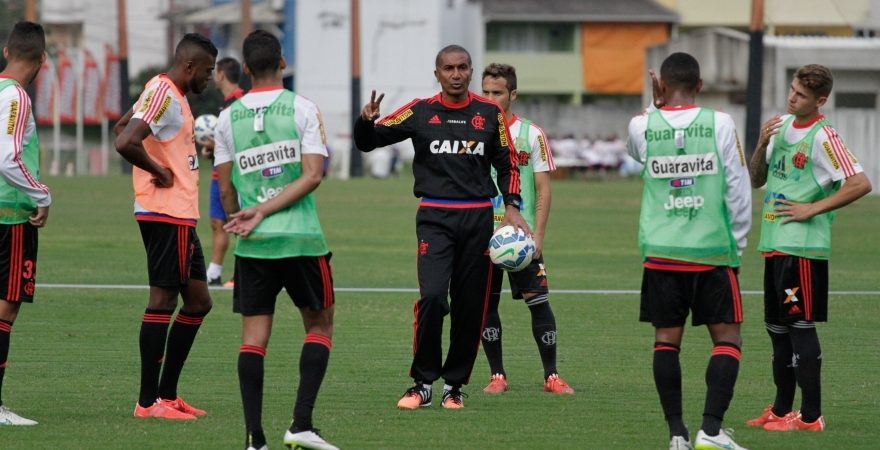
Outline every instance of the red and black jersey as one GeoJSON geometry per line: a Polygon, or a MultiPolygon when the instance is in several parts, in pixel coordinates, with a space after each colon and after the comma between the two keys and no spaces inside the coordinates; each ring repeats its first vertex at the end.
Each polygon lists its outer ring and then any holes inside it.
{"type": "Polygon", "coordinates": [[[516,162],[516,152],[502,111],[497,103],[469,92],[466,100],[458,105],[444,102],[440,94],[427,99],[415,99],[374,124],[359,118],[354,125],[354,141],[361,151],[367,152],[411,138],[415,152],[413,164],[414,196],[445,199],[488,199],[498,194],[490,174],[490,164],[496,168],[498,185],[505,200],[511,195],[519,196],[519,172],[516,162]]]}
{"type": "Polygon", "coordinates": [[[218,112],[218,113],[224,109],[228,107],[235,101],[242,97],[245,94],[242,88],[237,88],[228,95],[223,98],[223,103],[218,112]]]}

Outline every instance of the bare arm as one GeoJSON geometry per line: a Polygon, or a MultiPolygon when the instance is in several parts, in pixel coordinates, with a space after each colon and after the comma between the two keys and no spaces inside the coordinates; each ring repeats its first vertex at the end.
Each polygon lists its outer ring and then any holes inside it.
{"type": "Polygon", "coordinates": [[[779,216],[784,216],[783,224],[794,221],[805,221],[817,215],[832,211],[845,206],[871,192],[872,186],[866,175],[861,172],[847,178],[840,190],[828,197],[813,203],[796,203],[786,199],[776,200],[777,204],[781,204],[784,206],[776,206],[775,213],[779,216]]]}
{"type": "Polygon", "coordinates": [[[762,126],[758,142],[752,156],[749,166],[749,171],[751,182],[753,188],[759,188],[767,183],[768,165],[766,161],[766,152],[770,137],[777,134],[782,124],[781,118],[777,115],[765,122],[762,126]]]}
{"type": "Polygon", "coordinates": [[[114,126],[114,132],[117,137],[122,132],[129,122],[134,112],[134,109],[129,109],[126,114],[121,117],[114,126]]]}
{"type": "Polygon", "coordinates": [[[536,250],[535,257],[542,255],[544,241],[551,203],[551,198],[550,177],[549,172],[535,172],[534,177],[536,196],[536,218],[535,229],[533,235],[536,245],[536,250]]]}
{"type": "MultiPolygon", "coordinates": [[[[286,186],[278,196],[256,206],[242,210],[230,215],[228,223],[224,226],[224,230],[243,236],[248,236],[264,218],[295,203],[316,189],[322,181],[324,156],[316,154],[304,154],[302,158],[302,175],[292,183],[286,186]]],[[[226,206],[226,199],[224,198],[224,209],[226,206]]],[[[229,165],[231,170],[231,162],[229,165]]]]}
{"type": "Polygon", "coordinates": [[[170,187],[173,182],[173,176],[169,169],[159,166],[147,153],[143,146],[142,141],[152,133],[151,129],[148,123],[140,119],[131,119],[127,123],[117,137],[115,141],[115,146],[118,153],[127,161],[135,166],[144,170],[150,173],[154,176],[153,182],[159,187],[170,187]]]}
{"type": "Polygon", "coordinates": [[[237,191],[231,181],[232,161],[215,166],[218,177],[218,184],[220,192],[221,200],[222,205],[228,216],[238,212],[240,208],[237,191]]]}

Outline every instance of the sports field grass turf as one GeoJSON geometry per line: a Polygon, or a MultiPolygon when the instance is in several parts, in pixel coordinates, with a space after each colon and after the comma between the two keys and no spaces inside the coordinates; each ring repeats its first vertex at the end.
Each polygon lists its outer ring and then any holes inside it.
{"type": "MultiPolygon", "coordinates": [[[[46,284],[146,284],[144,251],[131,212],[130,184],[125,177],[101,178],[47,178],[55,199],[48,227],[41,232],[37,301],[24,307],[15,325],[3,396],[10,408],[41,422],[36,428],[0,427],[0,448],[33,449],[56,448],[202,449],[243,448],[243,424],[236,369],[240,330],[239,318],[231,313],[229,290],[214,290],[215,308],[203,326],[183,373],[180,392],[188,401],[209,411],[208,417],[187,425],[131,418],[139,382],[138,330],[146,301],[146,289],[48,288],[46,284]]],[[[423,411],[396,411],[395,402],[409,384],[413,292],[387,293],[337,291],[336,329],[329,367],[316,409],[315,424],[331,442],[345,449],[486,448],[534,448],[639,449],[666,448],[666,430],[650,371],[652,329],[638,321],[638,295],[550,294],[559,326],[559,370],[578,392],[570,398],[554,397],[541,391],[541,368],[524,306],[505,297],[502,301],[505,361],[512,390],[496,398],[480,392],[489,375],[483,354],[478,359],[462,411],[445,411],[437,404],[423,411]]],[[[823,344],[823,408],[829,428],[820,434],[774,434],[746,428],[742,422],[760,412],[772,398],[768,340],[763,329],[761,296],[745,295],[744,351],[738,385],[724,425],[735,428],[737,442],[751,449],[874,448],[880,354],[877,349],[880,314],[876,228],[880,199],[871,197],[842,210],[835,224],[835,254],[831,263],[831,291],[873,291],[860,295],[831,295],[830,322],[818,328],[823,344]]],[[[640,188],[638,180],[555,182],[553,210],[545,251],[552,290],[639,289],[641,270],[635,242],[640,188]]],[[[334,275],[337,288],[415,288],[414,200],[408,176],[398,180],[327,181],[318,190],[318,208],[333,256],[334,275]]],[[[280,439],[289,422],[298,377],[296,368],[303,333],[299,316],[285,300],[279,305],[274,335],[267,354],[264,421],[270,448],[281,448],[280,439]]],[[[705,328],[688,328],[682,351],[685,393],[685,418],[694,436],[699,426],[704,392],[703,374],[710,350],[705,328]]],[[[740,279],[745,291],[761,290],[762,263],[755,250],[758,229],[754,226],[740,279]]],[[[210,232],[206,219],[198,228],[206,253],[210,252],[210,232]]],[[[228,256],[226,276],[231,273],[232,256],[228,256]]]]}

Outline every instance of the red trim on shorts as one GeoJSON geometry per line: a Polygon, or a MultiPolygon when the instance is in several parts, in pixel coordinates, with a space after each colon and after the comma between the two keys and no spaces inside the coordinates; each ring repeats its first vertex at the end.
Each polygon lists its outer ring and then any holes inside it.
{"type": "Polygon", "coordinates": [[[0,320],[0,332],[2,332],[11,333],[12,325],[4,322],[0,320]]]}
{"type": "Polygon", "coordinates": [[[177,242],[179,273],[179,280],[181,284],[185,283],[188,275],[184,271],[186,267],[187,255],[188,257],[189,242],[188,229],[184,226],[179,225],[177,229],[178,237],[177,242]]]}
{"type": "Polygon", "coordinates": [[[493,283],[493,278],[494,270],[492,263],[490,259],[489,264],[488,274],[485,293],[480,330],[484,329],[486,325],[488,317],[488,309],[490,301],[491,293],[491,287],[493,283]]]}
{"type": "Polygon", "coordinates": [[[306,333],[304,340],[304,344],[316,344],[325,346],[328,350],[332,350],[332,342],[331,338],[326,336],[314,333],[306,333]]]}
{"type": "Polygon", "coordinates": [[[741,294],[738,283],[738,279],[732,268],[728,267],[727,272],[730,284],[732,296],[734,315],[734,323],[740,323],[743,321],[743,314],[741,294]]]}
{"type": "Polygon", "coordinates": [[[266,357],[266,351],[265,347],[252,345],[244,345],[244,344],[240,346],[240,353],[249,353],[257,355],[261,357],[266,357]]]}
{"type": "Polygon", "coordinates": [[[680,352],[679,348],[667,345],[656,345],[653,350],[654,351],[672,351],[677,353],[680,352]]]}
{"type": "Polygon", "coordinates": [[[656,270],[680,272],[701,272],[713,270],[718,266],[708,265],[685,261],[664,258],[648,257],[643,264],[644,267],[649,269],[656,270]]]}
{"type": "Polygon", "coordinates": [[[323,294],[322,304],[324,309],[328,309],[333,306],[333,292],[331,270],[327,261],[326,256],[318,257],[318,263],[321,274],[323,294]]]}
{"type": "Polygon", "coordinates": [[[155,222],[166,223],[176,225],[187,226],[195,228],[198,222],[194,219],[189,219],[175,218],[170,216],[145,213],[135,213],[135,220],[141,222],[155,222]]]}
{"type": "Polygon", "coordinates": [[[202,324],[205,316],[191,316],[181,312],[176,315],[175,322],[180,323],[184,325],[198,326],[202,324]]]}
{"type": "Polygon", "coordinates": [[[741,351],[737,348],[726,345],[714,346],[711,353],[712,357],[719,356],[728,356],[737,360],[737,361],[741,361],[741,351]]]}
{"type": "Polygon", "coordinates": [[[6,300],[10,302],[20,302],[21,275],[22,271],[23,241],[24,228],[23,224],[15,224],[10,227],[11,232],[10,253],[8,282],[6,300]]]}
{"type": "Polygon", "coordinates": [[[143,322],[148,323],[169,324],[171,321],[171,317],[172,317],[171,313],[164,314],[158,313],[145,313],[143,317],[143,322]]]}
{"type": "Polygon", "coordinates": [[[813,300],[811,272],[811,261],[807,258],[798,258],[801,286],[801,292],[803,297],[804,315],[804,319],[808,321],[813,320],[813,300]]]}

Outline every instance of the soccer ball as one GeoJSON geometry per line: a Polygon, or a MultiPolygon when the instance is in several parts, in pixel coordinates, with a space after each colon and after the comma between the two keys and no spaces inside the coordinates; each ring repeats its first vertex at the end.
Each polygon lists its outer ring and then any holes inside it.
{"type": "Polygon", "coordinates": [[[197,117],[194,124],[194,137],[196,142],[202,145],[204,145],[214,138],[214,132],[217,122],[217,117],[212,114],[204,114],[197,117]]]}
{"type": "Polygon", "coordinates": [[[533,258],[536,250],[535,243],[531,236],[525,234],[525,232],[510,225],[507,225],[496,230],[489,241],[489,255],[492,262],[505,270],[514,272],[522,270],[529,265],[533,258]]]}

